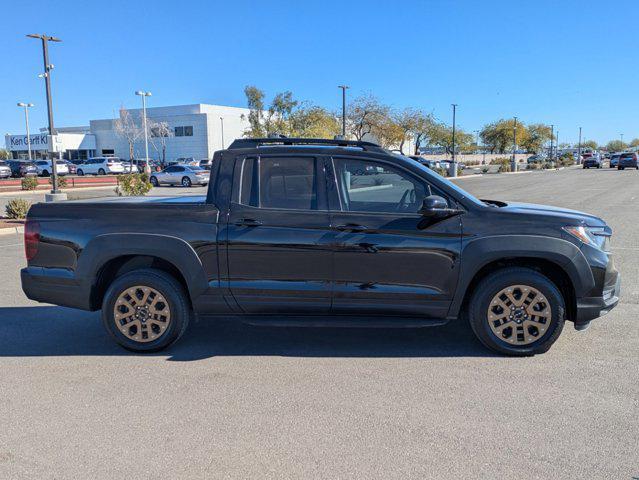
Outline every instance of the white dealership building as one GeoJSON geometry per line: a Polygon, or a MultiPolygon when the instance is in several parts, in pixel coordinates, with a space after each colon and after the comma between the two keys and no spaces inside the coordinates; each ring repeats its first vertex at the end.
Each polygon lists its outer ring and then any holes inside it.
{"type": "MultiPolygon", "coordinates": [[[[146,112],[148,125],[161,124],[168,126],[168,135],[160,139],[155,129],[151,131],[149,137],[149,158],[161,160],[163,144],[166,148],[166,160],[170,161],[181,157],[192,157],[198,160],[212,158],[214,152],[228,146],[234,139],[242,137],[248,126],[248,109],[233,107],[204,104],[146,108],[146,112]]],[[[116,130],[116,119],[99,119],[90,121],[88,127],[72,127],[56,128],[58,134],[54,137],[48,137],[44,128],[39,133],[30,135],[32,158],[44,158],[50,156],[50,152],[61,152],[63,157],[69,159],[85,159],[93,156],[112,155],[125,159],[129,158],[130,151],[128,138],[116,130]],[[53,143],[53,149],[48,144],[53,143]]],[[[12,154],[13,158],[27,158],[28,154],[27,134],[17,135],[6,134],[5,139],[6,147],[12,154]]],[[[145,158],[144,135],[138,132],[133,143],[134,158],[145,158]]],[[[127,110],[134,124],[141,128],[142,122],[142,109],[127,110]]]]}

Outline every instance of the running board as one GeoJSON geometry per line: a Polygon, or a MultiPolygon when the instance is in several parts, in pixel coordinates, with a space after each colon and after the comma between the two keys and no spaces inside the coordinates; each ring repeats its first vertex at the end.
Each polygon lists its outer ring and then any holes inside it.
{"type": "Polygon", "coordinates": [[[418,328],[438,326],[448,323],[448,319],[430,319],[407,317],[387,317],[357,316],[293,316],[271,315],[248,315],[240,317],[242,323],[257,326],[284,327],[328,327],[335,328],[339,327],[358,328],[418,328]]]}

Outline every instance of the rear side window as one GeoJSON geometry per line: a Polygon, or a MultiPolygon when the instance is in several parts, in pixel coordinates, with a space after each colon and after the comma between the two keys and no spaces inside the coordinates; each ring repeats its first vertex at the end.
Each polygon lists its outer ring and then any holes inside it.
{"type": "Polygon", "coordinates": [[[243,159],[236,163],[236,172],[238,195],[237,199],[239,203],[256,207],[301,210],[317,210],[317,200],[316,160],[311,157],[263,157],[258,159],[252,158],[243,159]]]}

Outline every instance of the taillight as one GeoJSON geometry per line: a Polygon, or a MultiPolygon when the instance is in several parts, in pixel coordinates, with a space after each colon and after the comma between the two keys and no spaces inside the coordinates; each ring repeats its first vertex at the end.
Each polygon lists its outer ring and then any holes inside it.
{"type": "Polygon", "coordinates": [[[27,261],[32,260],[36,255],[38,251],[39,244],[40,238],[40,226],[39,222],[27,219],[24,228],[24,238],[25,254],[27,261]]]}

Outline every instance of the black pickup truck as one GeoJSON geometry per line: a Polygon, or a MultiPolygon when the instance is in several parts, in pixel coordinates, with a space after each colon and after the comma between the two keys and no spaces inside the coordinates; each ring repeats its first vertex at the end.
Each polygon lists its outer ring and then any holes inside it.
{"type": "Polygon", "coordinates": [[[609,253],[610,227],[598,217],[574,211],[537,205],[480,200],[410,158],[394,154],[372,143],[338,140],[272,138],[236,140],[228,149],[215,153],[207,197],[125,198],[35,204],[30,210],[25,227],[25,247],[28,266],[21,271],[23,289],[29,299],[92,311],[101,309],[105,328],[121,346],[134,351],[157,351],[177,341],[194,314],[200,317],[232,316],[252,324],[279,326],[423,327],[442,324],[466,316],[480,341],[488,347],[508,355],[529,355],[547,351],[560,334],[567,319],[580,331],[618,304],[620,278],[609,253]]]}

